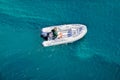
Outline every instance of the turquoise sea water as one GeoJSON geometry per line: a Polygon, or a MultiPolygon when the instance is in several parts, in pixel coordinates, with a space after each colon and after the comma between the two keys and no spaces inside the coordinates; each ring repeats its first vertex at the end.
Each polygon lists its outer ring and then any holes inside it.
{"type": "Polygon", "coordinates": [[[0,80],[120,80],[120,0],[0,0],[0,80]],[[66,24],[70,24],[73,23],[85,24],[88,28],[88,32],[86,36],[82,39],[78,41],[71,44],[60,45],[44,48],[41,44],[43,40],[40,37],[40,31],[43,27],[55,25],[66,24]]]}

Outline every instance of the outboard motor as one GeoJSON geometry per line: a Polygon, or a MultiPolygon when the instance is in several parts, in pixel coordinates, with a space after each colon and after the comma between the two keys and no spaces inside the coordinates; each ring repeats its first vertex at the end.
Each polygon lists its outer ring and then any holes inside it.
{"type": "Polygon", "coordinates": [[[48,33],[42,32],[41,35],[42,38],[46,40],[48,40],[48,33]]]}

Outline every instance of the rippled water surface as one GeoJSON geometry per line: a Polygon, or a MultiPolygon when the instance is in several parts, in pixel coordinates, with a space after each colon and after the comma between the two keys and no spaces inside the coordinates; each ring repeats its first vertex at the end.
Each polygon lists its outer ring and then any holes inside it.
{"type": "Polygon", "coordinates": [[[0,0],[0,80],[120,80],[120,0],[0,0]],[[40,31],[43,27],[55,25],[66,24],[70,24],[73,23],[84,24],[88,27],[88,32],[86,36],[82,39],[71,44],[59,45],[45,48],[41,44],[43,40],[40,37],[40,31]]]}

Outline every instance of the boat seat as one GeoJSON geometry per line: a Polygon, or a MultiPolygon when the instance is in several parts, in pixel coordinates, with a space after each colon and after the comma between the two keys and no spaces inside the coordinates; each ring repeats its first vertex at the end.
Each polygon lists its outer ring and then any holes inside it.
{"type": "Polygon", "coordinates": [[[66,36],[71,37],[72,35],[72,30],[70,28],[68,31],[68,35],[66,36]]]}

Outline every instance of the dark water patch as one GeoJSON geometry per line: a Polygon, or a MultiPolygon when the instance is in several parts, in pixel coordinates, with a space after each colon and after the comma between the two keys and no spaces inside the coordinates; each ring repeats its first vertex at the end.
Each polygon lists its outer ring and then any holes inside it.
{"type": "MultiPolygon", "coordinates": [[[[31,31],[29,30],[34,31],[39,30],[40,25],[35,26],[30,24],[24,20],[26,20],[27,19],[18,18],[14,16],[8,15],[9,14],[0,13],[1,18],[0,21],[1,25],[4,25],[2,26],[7,25],[10,27],[12,27],[10,28],[16,31],[22,31],[26,30],[29,31],[27,30],[31,31]]],[[[37,21],[36,19],[35,21],[37,21]]],[[[36,22],[36,24],[37,24],[37,23],[36,22]]]]}
{"type": "Polygon", "coordinates": [[[25,72],[25,71],[27,68],[31,68],[33,63],[32,62],[31,60],[27,59],[22,59],[24,58],[20,59],[21,58],[17,59],[15,61],[15,59],[8,63],[6,61],[6,65],[4,65],[3,69],[2,67],[2,72],[5,73],[6,79],[9,80],[20,80],[25,77],[26,77],[25,72]]]}
{"type": "Polygon", "coordinates": [[[104,74],[101,75],[102,76],[101,78],[103,78],[103,79],[118,80],[120,79],[120,73],[119,73],[120,65],[114,62],[107,62],[104,57],[101,57],[97,55],[94,55],[94,57],[92,59],[93,59],[93,63],[96,66],[93,68],[97,70],[99,69],[102,67],[103,68],[103,72],[104,74]],[[109,75],[112,77],[108,78],[106,75],[109,75]],[[107,73],[105,74],[105,73],[107,73]],[[95,63],[94,62],[95,62],[95,63]]]}
{"type": "Polygon", "coordinates": [[[5,76],[3,76],[3,75],[0,71],[0,80],[6,80],[5,76]]]}

